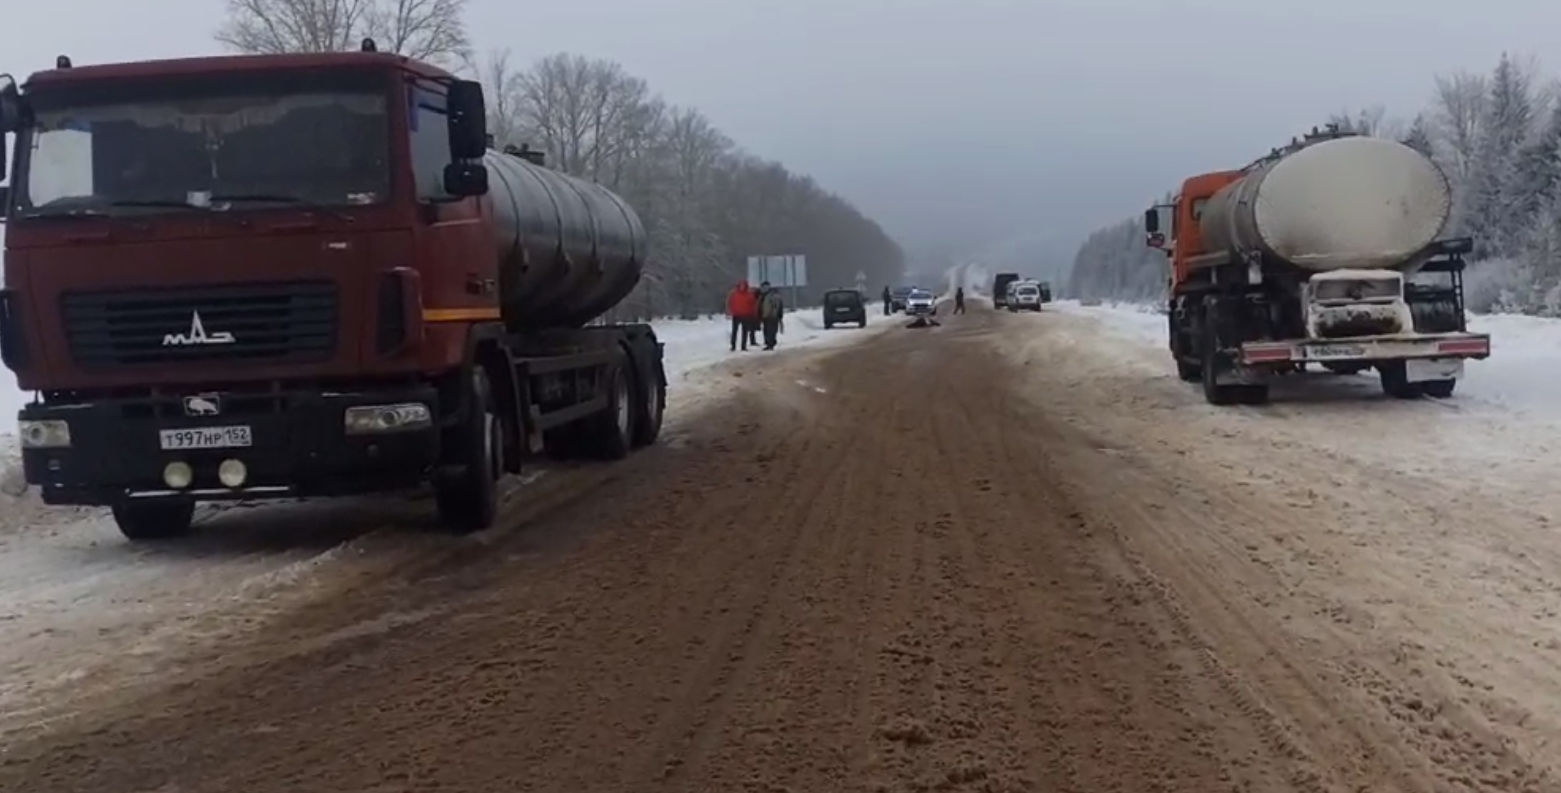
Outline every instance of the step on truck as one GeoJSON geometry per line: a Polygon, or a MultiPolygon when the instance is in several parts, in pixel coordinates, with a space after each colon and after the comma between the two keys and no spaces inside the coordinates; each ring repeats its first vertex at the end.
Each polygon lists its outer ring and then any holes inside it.
{"type": "Polygon", "coordinates": [[[124,535],[137,541],[187,533],[196,502],[347,495],[432,486],[442,526],[458,531],[480,530],[495,522],[499,480],[536,454],[614,459],[656,441],[667,401],[662,345],[646,324],[603,324],[598,318],[635,288],[645,260],[646,233],[634,209],[602,186],[555,172],[527,148],[490,149],[481,86],[415,60],[378,51],[368,39],[359,52],[217,57],[75,67],[65,56],[18,87],[8,76],[0,89],[0,128],[15,135],[10,188],[0,188],[7,229],[0,311],[0,357],[34,399],[19,414],[25,478],[49,504],[108,506],[124,535]]]}
{"type": "Polygon", "coordinates": [[[1351,134],[1332,127],[1296,139],[1243,169],[1203,174],[1186,179],[1172,204],[1153,207],[1144,214],[1148,246],[1163,249],[1171,261],[1167,341],[1181,380],[1200,383],[1207,402],[1220,405],[1266,403],[1272,378],[1316,367],[1345,375],[1375,369],[1384,392],[1397,398],[1451,397],[1466,361],[1490,355],[1490,336],[1467,331],[1462,278],[1471,238],[1442,239],[1451,211],[1451,192],[1445,175],[1431,159],[1398,141],[1351,134]]]}

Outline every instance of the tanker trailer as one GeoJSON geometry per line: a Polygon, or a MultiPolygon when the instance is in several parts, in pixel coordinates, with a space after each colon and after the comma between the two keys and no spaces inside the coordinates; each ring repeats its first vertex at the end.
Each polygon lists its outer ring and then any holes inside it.
{"type": "Polygon", "coordinates": [[[503,153],[488,151],[483,160],[491,176],[487,203],[500,270],[499,285],[504,321],[515,332],[580,327],[627,298],[640,280],[646,251],[646,234],[639,216],[619,197],[599,184],[563,174],[544,166],[541,153],[524,147],[510,147],[503,153]]]}
{"type": "Polygon", "coordinates": [[[1240,170],[1206,173],[1186,179],[1171,205],[1153,207],[1144,215],[1148,246],[1164,249],[1172,264],[1167,339],[1181,379],[1200,382],[1210,404],[1254,404],[1267,402],[1271,377],[1303,371],[1312,364],[1343,375],[1376,369],[1384,392],[1398,398],[1451,397],[1466,359],[1489,356],[1489,336],[1467,332],[1462,275],[1472,239],[1442,239],[1451,211],[1451,192],[1445,175],[1429,157],[1397,141],[1345,133],[1331,127],[1297,139],[1240,170]],[[1162,229],[1161,211],[1170,212],[1169,239],[1162,229]]]}

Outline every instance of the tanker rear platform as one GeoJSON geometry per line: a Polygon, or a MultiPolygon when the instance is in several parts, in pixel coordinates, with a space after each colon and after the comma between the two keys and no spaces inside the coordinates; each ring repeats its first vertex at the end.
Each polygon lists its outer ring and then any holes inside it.
{"type": "Polygon", "coordinates": [[[1240,544],[1305,518],[1268,492],[1233,488],[1223,467],[1187,467],[1191,445],[1224,460],[1217,435],[1161,420],[1152,434],[1116,406],[1159,417],[1175,383],[1134,394],[1109,369],[1101,338],[1067,314],[1009,315],[977,306],[926,331],[892,330],[856,348],[740,358],[726,366],[736,393],[669,443],[619,464],[563,474],[549,503],[511,504],[505,527],[442,546],[420,536],[417,560],[352,562],[357,572],[244,641],[167,665],[162,688],[141,698],[86,704],[34,737],[5,736],[0,788],[35,791],[169,790],[602,791],[768,790],[1129,791],[1539,791],[1544,778],[1412,678],[1391,676],[1374,655],[1353,662],[1385,676],[1340,675],[1332,663],[1350,644],[1321,631],[1330,618],[1286,607],[1285,582],[1252,561],[1240,544]],[[1424,732],[1390,717],[1418,700],[1424,732]]]}

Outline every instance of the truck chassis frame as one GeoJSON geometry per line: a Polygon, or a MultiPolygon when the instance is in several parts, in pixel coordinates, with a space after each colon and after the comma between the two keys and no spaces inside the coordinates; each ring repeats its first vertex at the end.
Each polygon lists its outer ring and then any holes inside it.
{"type": "Polygon", "coordinates": [[[1200,383],[1207,403],[1218,405],[1267,403],[1270,377],[1301,372],[1314,363],[1336,373],[1353,374],[1372,367],[1379,372],[1384,393],[1398,398],[1451,397],[1465,359],[1485,359],[1490,353],[1489,335],[1468,332],[1465,315],[1463,277],[1468,240],[1456,239],[1435,243],[1429,260],[1414,274],[1442,275],[1440,283],[1416,283],[1406,276],[1404,297],[1414,321],[1414,333],[1309,339],[1296,295],[1300,280],[1284,280],[1260,252],[1216,252],[1191,258],[1191,277],[1174,289],[1168,304],[1168,345],[1181,380],[1200,383]]]}

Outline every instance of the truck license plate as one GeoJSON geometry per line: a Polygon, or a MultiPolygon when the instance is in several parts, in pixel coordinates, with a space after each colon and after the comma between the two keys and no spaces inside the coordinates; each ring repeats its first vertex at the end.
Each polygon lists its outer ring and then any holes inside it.
{"type": "Polygon", "coordinates": [[[235,448],[246,448],[252,446],[251,426],[225,426],[223,427],[205,427],[163,430],[159,432],[161,449],[166,450],[189,450],[235,448]]]}
{"type": "Polygon", "coordinates": [[[1318,345],[1310,347],[1307,358],[1319,359],[1356,358],[1365,356],[1365,347],[1350,345],[1318,345]]]}

